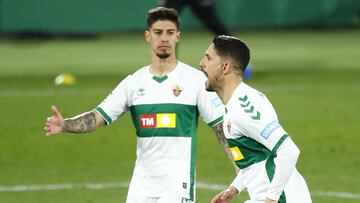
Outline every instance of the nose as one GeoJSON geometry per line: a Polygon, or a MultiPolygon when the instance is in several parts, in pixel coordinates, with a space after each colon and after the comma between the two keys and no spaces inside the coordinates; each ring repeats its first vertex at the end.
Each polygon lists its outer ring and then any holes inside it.
{"type": "Polygon", "coordinates": [[[162,34],[160,40],[161,38],[161,42],[168,42],[169,41],[169,37],[165,34],[162,34]]]}
{"type": "Polygon", "coordinates": [[[204,71],[205,65],[204,67],[203,59],[201,59],[199,64],[200,70],[204,71]]]}

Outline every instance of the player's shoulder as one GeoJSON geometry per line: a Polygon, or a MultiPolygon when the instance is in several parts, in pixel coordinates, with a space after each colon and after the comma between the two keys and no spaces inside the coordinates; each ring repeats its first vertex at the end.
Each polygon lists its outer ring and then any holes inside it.
{"type": "Polygon", "coordinates": [[[145,66],[143,67],[138,69],[134,72],[129,74],[124,78],[123,79],[118,85],[118,86],[122,84],[124,86],[131,87],[139,83],[139,81],[143,80],[146,76],[147,72],[147,70],[149,66],[145,66]]]}
{"type": "Polygon", "coordinates": [[[182,74],[183,74],[188,78],[201,80],[205,80],[206,78],[204,74],[200,70],[185,63],[178,61],[178,66],[182,74]]]}
{"type": "Polygon", "coordinates": [[[131,83],[136,83],[140,80],[142,80],[147,76],[145,75],[149,74],[148,72],[149,64],[148,66],[144,66],[138,69],[134,72],[129,74],[129,75],[126,76],[124,80],[128,83],[133,84],[131,83]]]}
{"type": "Polygon", "coordinates": [[[245,114],[248,114],[254,116],[252,113],[256,113],[258,111],[262,113],[260,114],[264,114],[264,112],[268,112],[266,114],[273,111],[273,107],[268,99],[265,94],[264,94],[260,91],[242,82],[236,90],[234,96],[234,98],[239,107],[243,109],[245,114]]]}
{"type": "Polygon", "coordinates": [[[150,66],[148,65],[146,66],[144,66],[138,69],[134,72],[129,75],[130,76],[135,78],[145,76],[143,75],[148,74],[148,70],[150,66]]]}
{"type": "Polygon", "coordinates": [[[249,110],[250,112],[253,107],[252,106],[260,105],[258,104],[262,102],[260,101],[259,100],[260,92],[259,92],[254,88],[250,86],[243,82],[241,82],[235,90],[231,99],[234,102],[230,102],[234,105],[238,107],[242,107],[245,109],[251,109],[249,110]]]}
{"type": "Polygon", "coordinates": [[[261,96],[261,97],[265,96],[262,92],[253,87],[249,85],[244,82],[241,82],[241,83],[238,88],[238,94],[243,95],[243,96],[247,95],[251,97],[256,97],[261,96]]]}

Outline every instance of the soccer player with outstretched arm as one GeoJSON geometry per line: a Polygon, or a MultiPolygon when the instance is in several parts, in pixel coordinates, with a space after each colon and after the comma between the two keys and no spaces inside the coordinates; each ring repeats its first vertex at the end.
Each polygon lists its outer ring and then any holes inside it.
{"type": "Polygon", "coordinates": [[[231,156],[222,130],[223,114],[224,108],[221,101],[215,93],[206,92],[204,83],[206,79],[202,72],[176,59],[175,48],[180,39],[178,13],[173,9],[159,7],[149,10],[147,18],[148,30],[144,33],[145,39],[149,44],[151,51],[151,64],[141,68],[121,81],[108,97],[93,110],[72,118],[64,119],[56,107],[52,107],[53,116],[47,119],[45,129],[48,136],[61,132],[81,133],[90,132],[103,125],[109,125],[126,112],[130,112],[137,136],[137,158],[126,201],[128,203],[180,203],[195,202],[195,165],[196,133],[199,114],[205,122],[215,130],[218,139],[229,156],[231,156]]]}

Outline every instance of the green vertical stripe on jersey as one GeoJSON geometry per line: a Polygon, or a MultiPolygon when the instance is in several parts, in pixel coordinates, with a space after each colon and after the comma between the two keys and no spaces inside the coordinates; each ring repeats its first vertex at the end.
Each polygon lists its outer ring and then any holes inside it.
{"type": "MultiPolygon", "coordinates": [[[[244,157],[244,159],[235,162],[240,169],[245,168],[253,164],[266,160],[265,166],[268,177],[271,183],[276,169],[274,159],[276,156],[276,152],[281,145],[288,136],[289,135],[285,134],[279,140],[271,152],[269,149],[260,143],[250,138],[245,136],[241,136],[240,138],[234,139],[227,139],[229,148],[237,146],[240,150],[244,157]]],[[[284,191],[280,197],[278,203],[286,203],[286,197],[284,191]]]]}
{"type": "Polygon", "coordinates": [[[266,163],[266,167],[270,182],[273,178],[273,176],[275,172],[275,166],[274,159],[276,156],[276,152],[280,146],[288,136],[288,135],[284,134],[279,140],[271,152],[271,158],[270,156],[266,163]]]}
{"type": "Polygon", "coordinates": [[[134,105],[130,107],[130,110],[132,118],[136,131],[138,137],[192,137],[195,135],[198,124],[198,118],[199,114],[197,106],[192,105],[176,104],[167,103],[163,104],[150,104],[134,105]],[[158,114],[161,113],[176,113],[176,128],[140,128],[140,114],[158,114]]]}
{"type": "MultiPolygon", "coordinates": [[[[278,149],[284,141],[288,136],[287,134],[286,134],[282,136],[275,146],[271,152],[271,156],[267,159],[266,164],[266,169],[268,177],[270,181],[271,182],[274,176],[276,168],[274,160],[275,156],[276,158],[276,153],[278,149]]],[[[286,197],[284,192],[283,191],[278,201],[278,203],[286,203],[286,197]]]]}
{"type": "Polygon", "coordinates": [[[196,165],[195,155],[196,153],[196,135],[191,141],[191,157],[190,174],[190,200],[194,202],[195,200],[195,181],[196,171],[195,173],[196,165]]]}
{"type": "Polygon", "coordinates": [[[112,119],[108,116],[102,108],[98,107],[96,109],[102,116],[105,120],[108,125],[110,125],[112,123],[112,119]]]}

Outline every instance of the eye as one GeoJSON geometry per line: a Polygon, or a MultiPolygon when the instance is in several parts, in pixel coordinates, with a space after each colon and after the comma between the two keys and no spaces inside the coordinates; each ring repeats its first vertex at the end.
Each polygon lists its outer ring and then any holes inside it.
{"type": "Polygon", "coordinates": [[[168,35],[174,35],[176,31],[174,30],[169,30],[167,31],[168,35]]]}
{"type": "Polygon", "coordinates": [[[154,32],[153,33],[156,35],[161,35],[162,33],[162,31],[157,29],[152,31],[154,32]]]}

